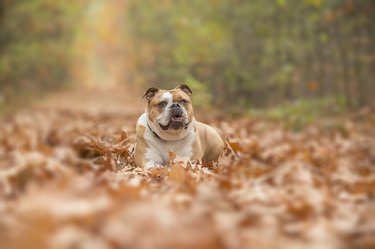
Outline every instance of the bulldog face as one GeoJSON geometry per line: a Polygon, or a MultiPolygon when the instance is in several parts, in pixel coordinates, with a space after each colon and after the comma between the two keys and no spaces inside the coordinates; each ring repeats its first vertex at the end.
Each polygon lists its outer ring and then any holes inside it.
{"type": "Polygon", "coordinates": [[[148,116],[148,122],[152,130],[163,139],[169,140],[180,139],[187,131],[193,119],[193,109],[190,97],[192,92],[188,86],[184,85],[181,85],[171,90],[164,90],[156,88],[149,88],[144,95],[148,102],[147,112],[148,116]]]}

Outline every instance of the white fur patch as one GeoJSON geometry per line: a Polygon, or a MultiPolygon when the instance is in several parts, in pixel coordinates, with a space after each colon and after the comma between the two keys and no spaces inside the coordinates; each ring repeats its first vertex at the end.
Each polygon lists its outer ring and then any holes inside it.
{"type": "Polygon", "coordinates": [[[164,101],[168,103],[167,104],[166,107],[165,107],[163,112],[156,117],[157,122],[165,126],[169,124],[170,119],[168,111],[167,111],[173,103],[173,97],[171,93],[170,92],[166,92],[162,94],[160,98],[160,101],[164,101]]]}
{"type": "Polygon", "coordinates": [[[165,101],[170,105],[172,104],[173,98],[172,94],[168,91],[164,93],[161,95],[161,100],[164,101],[165,101]]]}
{"type": "Polygon", "coordinates": [[[137,125],[141,125],[145,127],[147,127],[147,116],[146,112],[144,113],[138,118],[137,125]]]}

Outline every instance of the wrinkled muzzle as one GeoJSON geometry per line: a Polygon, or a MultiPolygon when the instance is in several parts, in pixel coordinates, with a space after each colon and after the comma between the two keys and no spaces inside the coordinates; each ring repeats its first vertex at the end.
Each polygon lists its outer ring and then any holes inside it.
{"type": "Polygon", "coordinates": [[[184,116],[184,112],[182,108],[181,108],[179,104],[172,104],[172,105],[169,109],[169,123],[166,125],[165,126],[160,124],[160,127],[164,130],[170,129],[177,130],[181,129],[185,127],[184,116]]]}

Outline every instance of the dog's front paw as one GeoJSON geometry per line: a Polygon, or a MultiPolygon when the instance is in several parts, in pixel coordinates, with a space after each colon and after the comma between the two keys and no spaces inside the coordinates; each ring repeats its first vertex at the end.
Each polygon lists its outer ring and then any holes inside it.
{"type": "Polygon", "coordinates": [[[155,169],[159,169],[164,167],[162,165],[157,163],[153,161],[150,161],[145,164],[145,169],[150,170],[155,169]]]}

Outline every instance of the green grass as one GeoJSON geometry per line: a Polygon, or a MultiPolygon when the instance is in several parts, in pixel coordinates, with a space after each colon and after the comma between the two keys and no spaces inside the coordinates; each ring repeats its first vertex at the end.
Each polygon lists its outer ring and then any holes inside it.
{"type": "Polygon", "coordinates": [[[286,128],[296,131],[300,131],[302,129],[307,125],[315,122],[323,116],[336,115],[340,114],[346,111],[347,109],[343,103],[338,103],[336,99],[330,98],[321,98],[323,99],[305,100],[300,100],[266,109],[250,109],[246,114],[250,116],[256,118],[264,118],[283,123],[286,128]]]}

